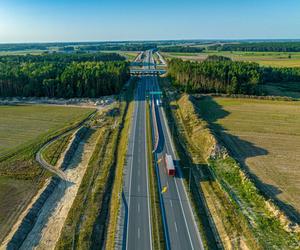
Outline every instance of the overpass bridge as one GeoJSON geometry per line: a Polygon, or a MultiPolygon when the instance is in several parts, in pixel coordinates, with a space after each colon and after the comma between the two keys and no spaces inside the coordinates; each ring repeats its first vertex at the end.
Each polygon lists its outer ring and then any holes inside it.
{"type": "Polygon", "coordinates": [[[158,75],[165,74],[167,71],[163,69],[130,69],[130,74],[133,75],[158,75]]]}

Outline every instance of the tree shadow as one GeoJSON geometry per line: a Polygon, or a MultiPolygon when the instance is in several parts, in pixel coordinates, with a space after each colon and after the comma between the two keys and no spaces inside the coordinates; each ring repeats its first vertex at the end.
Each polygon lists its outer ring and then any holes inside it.
{"type": "Polygon", "coordinates": [[[265,149],[257,146],[251,142],[244,140],[237,136],[233,135],[225,128],[221,125],[217,123],[218,120],[227,117],[231,113],[225,110],[224,110],[222,106],[217,103],[212,97],[208,96],[203,96],[198,98],[191,96],[190,99],[194,105],[197,113],[200,118],[205,120],[208,124],[208,128],[213,132],[217,139],[219,143],[225,146],[231,156],[240,163],[241,167],[245,170],[250,179],[254,182],[255,185],[261,192],[266,198],[271,198],[276,205],[283,210],[291,221],[298,223],[300,222],[300,214],[295,208],[288,204],[278,198],[278,195],[283,192],[277,187],[266,183],[251,171],[250,167],[246,161],[248,158],[261,156],[268,155],[269,152],[265,149]],[[202,108],[197,105],[201,101],[205,108],[201,109],[202,108]]]}

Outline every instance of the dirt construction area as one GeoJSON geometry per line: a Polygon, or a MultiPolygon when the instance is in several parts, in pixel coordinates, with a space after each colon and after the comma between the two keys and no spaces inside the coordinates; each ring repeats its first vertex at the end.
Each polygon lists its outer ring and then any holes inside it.
{"type": "MultiPolygon", "coordinates": [[[[67,181],[61,180],[50,195],[40,210],[35,224],[21,245],[20,249],[54,249],[64,224],[65,220],[74,200],[83,177],[90,158],[95,147],[96,142],[95,137],[95,133],[89,130],[76,149],[70,162],[65,171],[64,170],[67,181]]],[[[13,236],[14,232],[11,232],[8,239],[13,236]]],[[[9,240],[5,241],[9,243],[9,240]]]]}

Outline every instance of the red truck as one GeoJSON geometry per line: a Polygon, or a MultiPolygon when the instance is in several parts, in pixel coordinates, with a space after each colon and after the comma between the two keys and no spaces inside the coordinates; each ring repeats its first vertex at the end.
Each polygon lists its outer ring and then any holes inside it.
{"type": "Polygon", "coordinates": [[[164,157],[165,163],[166,171],[169,176],[175,176],[175,169],[173,160],[171,155],[167,154],[166,153],[164,157]]]}

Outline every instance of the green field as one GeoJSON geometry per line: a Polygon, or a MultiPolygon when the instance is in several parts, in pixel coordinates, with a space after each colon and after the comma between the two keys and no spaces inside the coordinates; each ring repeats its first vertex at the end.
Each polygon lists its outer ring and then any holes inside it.
{"type": "Polygon", "coordinates": [[[0,198],[1,202],[0,207],[0,243],[19,215],[27,204],[43,183],[45,179],[49,174],[42,169],[34,160],[35,153],[41,145],[48,138],[61,132],[70,127],[74,126],[88,116],[94,109],[64,107],[40,105],[21,105],[19,106],[0,106],[0,198]]]}
{"type": "Polygon", "coordinates": [[[184,60],[188,60],[201,61],[208,57],[206,56],[213,55],[226,56],[238,61],[247,61],[254,62],[258,63],[263,66],[282,67],[300,67],[300,52],[235,52],[219,51],[221,52],[215,51],[206,51],[202,53],[161,53],[167,58],[180,58],[184,60]]]}
{"type": "Polygon", "coordinates": [[[296,102],[272,101],[248,99],[218,98],[207,97],[199,103],[201,115],[209,124],[217,136],[219,140],[223,142],[233,155],[248,171],[252,173],[259,188],[265,192],[268,196],[277,200],[277,203],[291,215],[299,221],[300,201],[300,188],[299,184],[300,174],[300,165],[299,161],[300,151],[300,103],[296,102]]]}
{"type": "Polygon", "coordinates": [[[33,140],[39,136],[69,125],[91,112],[91,109],[58,107],[50,106],[31,106],[26,105],[22,106],[0,106],[0,157],[4,154],[33,140]]]}
{"type": "Polygon", "coordinates": [[[138,51],[124,51],[118,50],[116,51],[102,51],[100,52],[111,53],[116,53],[121,55],[122,56],[126,57],[128,61],[133,61],[139,53],[138,51]]]}

